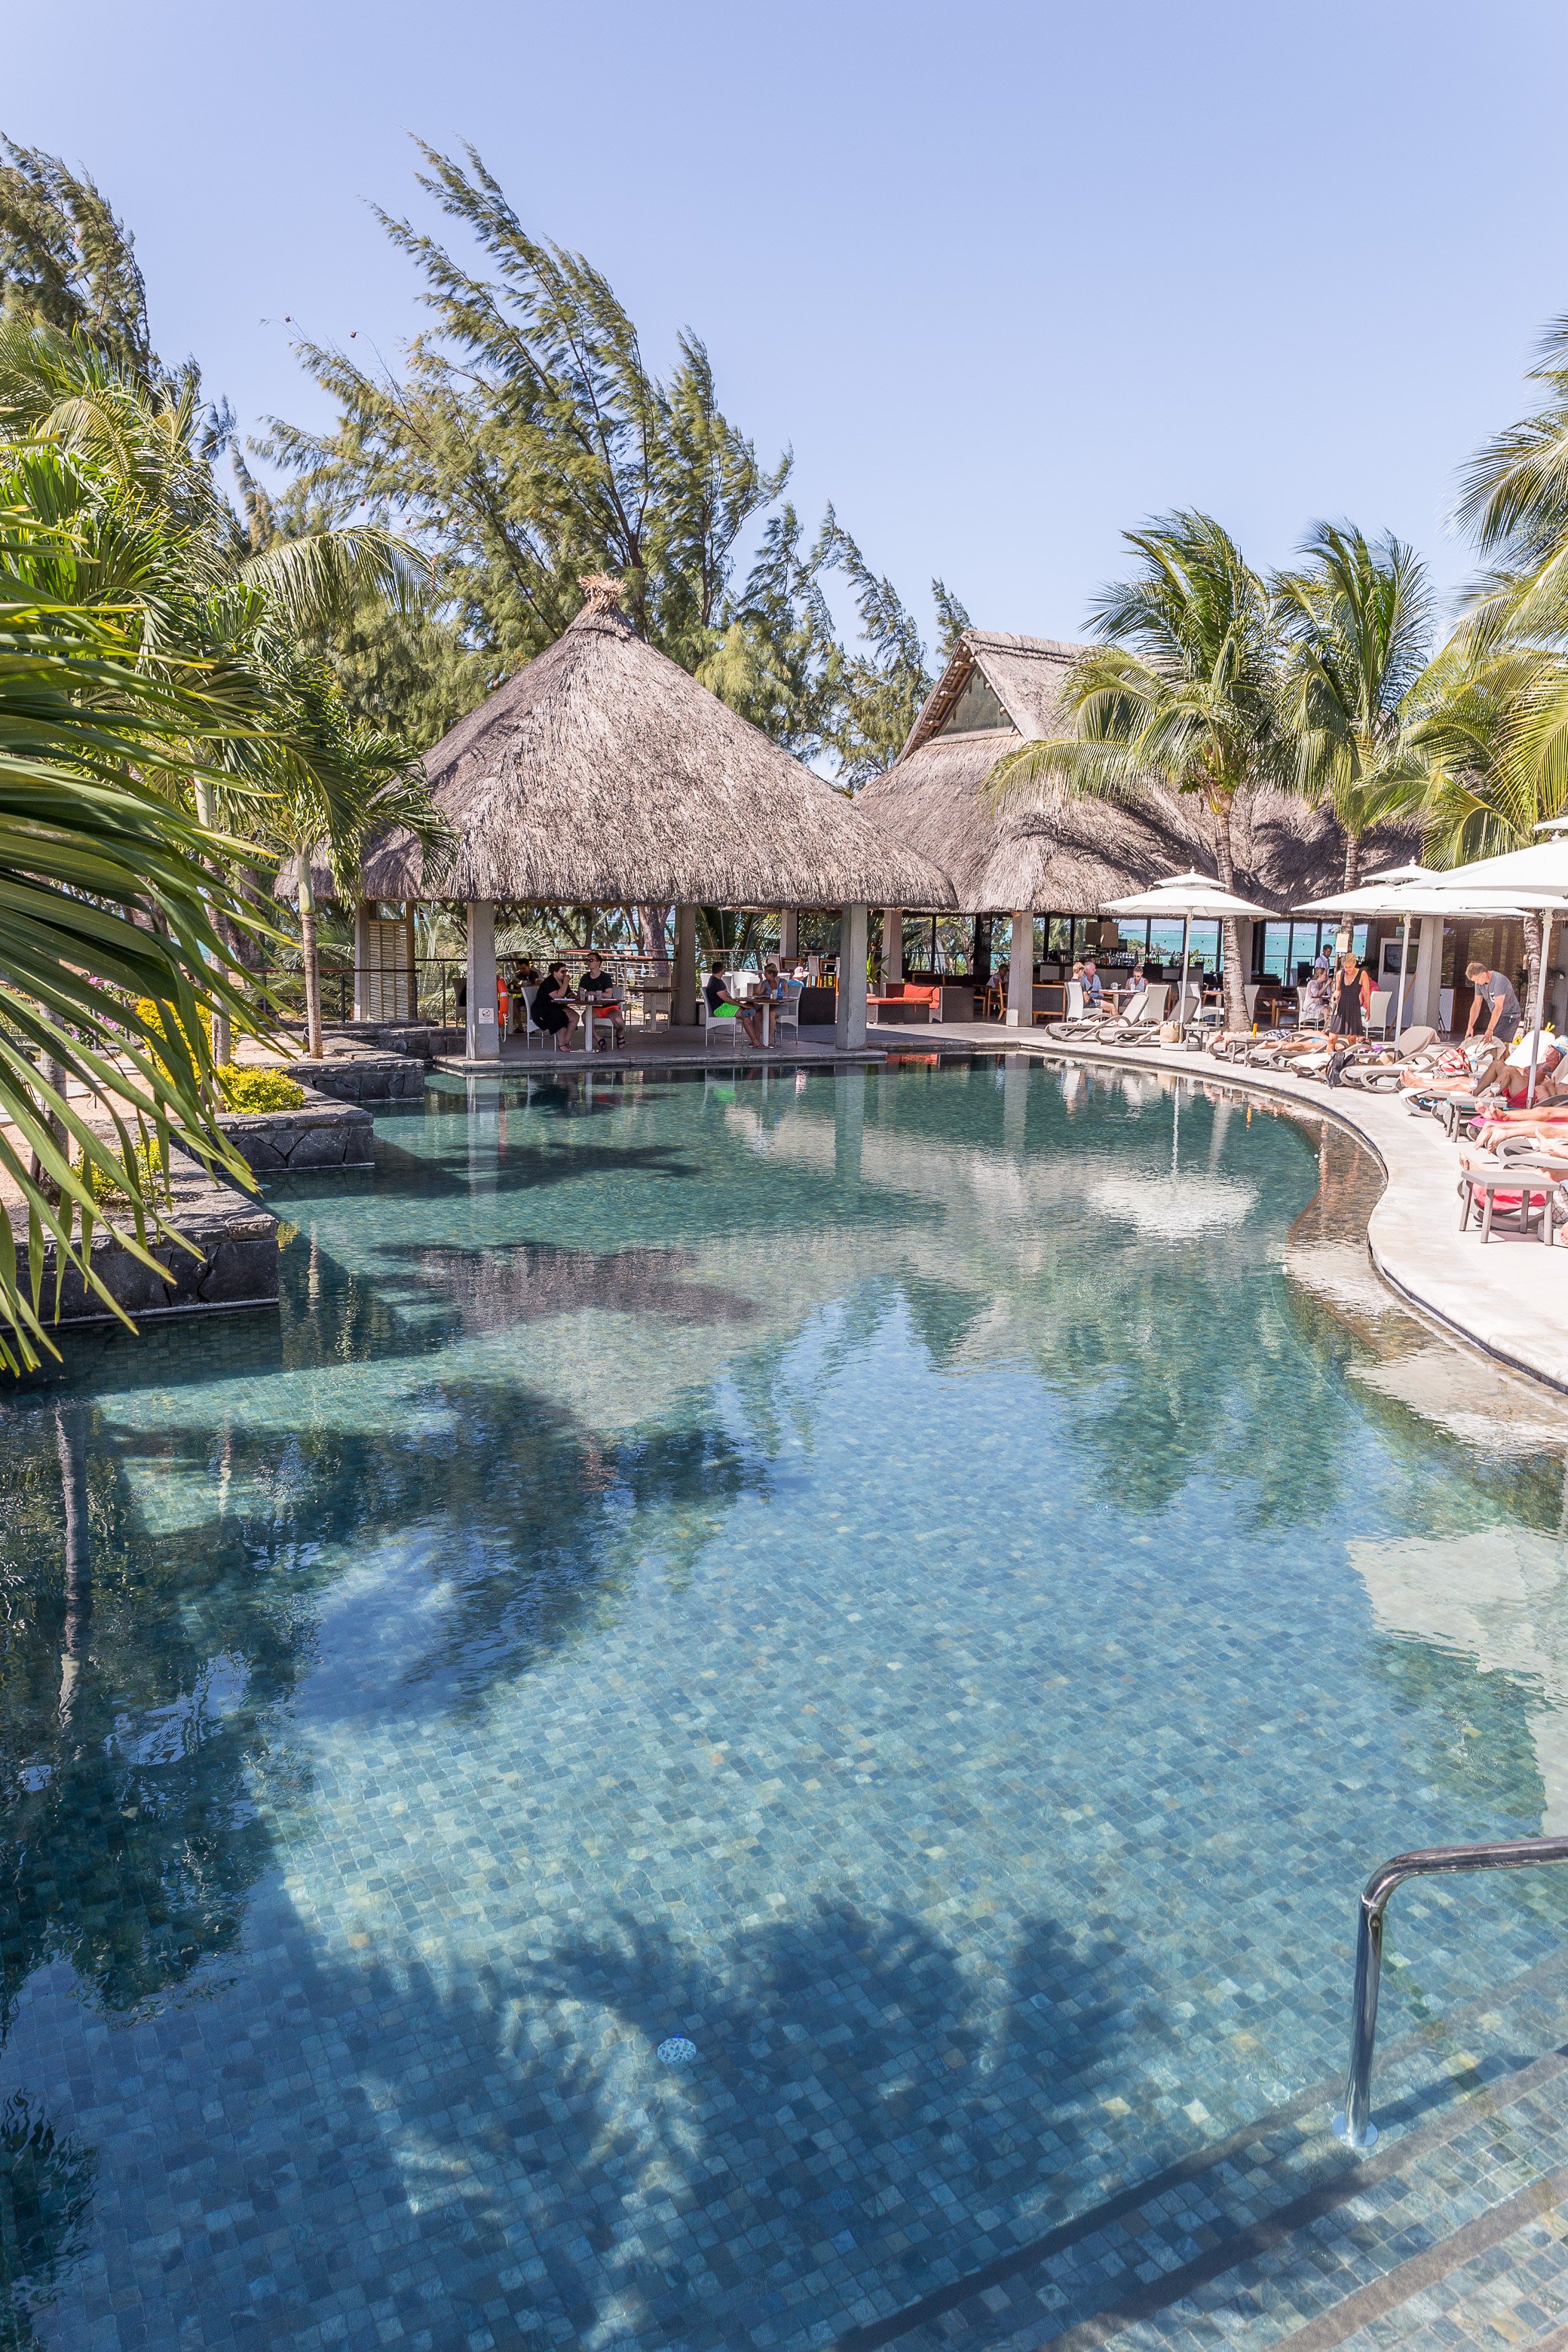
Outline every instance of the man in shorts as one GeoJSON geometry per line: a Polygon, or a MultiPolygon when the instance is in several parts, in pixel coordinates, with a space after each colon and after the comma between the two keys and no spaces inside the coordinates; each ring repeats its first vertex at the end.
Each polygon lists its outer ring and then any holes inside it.
{"type": "Polygon", "coordinates": [[[1489,1044],[1507,1044],[1518,1034],[1521,1009],[1510,981],[1477,960],[1467,965],[1467,974],[1474,992],[1466,1039],[1473,1034],[1484,1005],[1490,1015],[1482,1042],[1489,1044]]]}

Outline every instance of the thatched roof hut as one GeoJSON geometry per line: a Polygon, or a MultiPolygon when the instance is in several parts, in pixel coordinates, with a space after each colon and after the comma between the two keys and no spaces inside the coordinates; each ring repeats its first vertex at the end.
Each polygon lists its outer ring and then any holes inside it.
{"type": "MultiPolygon", "coordinates": [[[[1047,787],[1037,806],[996,812],[984,788],[995,762],[1020,743],[1068,731],[1059,697],[1067,672],[1088,647],[1047,639],[973,630],[964,633],[895,763],[859,793],[859,805],[897,842],[937,865],[952,879],[961,910],[980,914],[1031,909],[1065,915],[1092,915],[1107,901],[1187,868],[1215,871],[1214,842],[1199,800],[1152,785],[1138,807],[1068,797],[1047,787]]],[[[1237,813],[1235,827],[1236,886],[1240,895],[1282,910],[1332,889],[1343,875],[1343,839],[1331,815],[1284,793],[1265,791],[1237,813]]],[[[1391,826],[1368,838],[1366,866],[1395,863],[1414,854],[1415,835],[1391,826]]]]}
{"type": "Polygon", "coordinates": [[[584,607],[555,643],[449,731],[425,759],[432,796],[457,835],[456,853],[426,866],[418,844],[405,832],[390,835],[367,859],[363,887],[372,899],[431,898],[590,905],[680,904],[794,908],[888,904],[952,907],[952,888],[944,872],[905,846],[637,635],[619,607],[617,583],[594,581],[584,607]]]}

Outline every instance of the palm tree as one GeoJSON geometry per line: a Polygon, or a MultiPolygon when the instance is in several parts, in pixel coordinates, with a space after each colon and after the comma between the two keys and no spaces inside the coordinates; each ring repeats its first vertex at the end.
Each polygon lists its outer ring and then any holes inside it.
{"type": "Polygon", "coordinates": [[[1542,645],[1561,642],[1568,633],[1568,317],[1549,327],[1530,380],[1549,387],[1549,396],[1539,409],[1488,441],[1464,468],[1458,519],[1474,532],[1480,552],[1493,563],[1467,617],[1466,629],[1489,646],[1505,637],[1542,645]]]}
{"type": "MultiPolygon", "coordinates": [[[[1000,801],[1016,799],[1048,777],[1071,792],[1136,802],[1154,778],[1200,798],[1208,814],[1219,881],[1235,888],[1234,818],[1238,801],[1262,782],[1289,777],[1289,760],[1278,722],[1279,652],[1276,616],[1268,588],[1216,520],[1180,510],[1124,537],[1142,562],[1134,577],[1102,590],[1092,608],[1091,626],[1107,643],[1085,655],[1066,680],[1062,700],[1077,724],[1071,736],[1026,745],[996,764],[990,782],[1000,801]]],[[[1232,918],[1225,924],[1225,978],[1227,1020],[1234,1028],[1245,1026],[1244,982],[1238,926],[1232,918]]]]}
{"type": "Polygon", "coordinates": [[[1426,567],[1415,551],[1388,533],[1373,542],[1355,526],[1320,523],[1305,544],[1301,568],[1277,575],[1272,589],[1287,647],[1281,689],[1283,723],[1295,746],[1298,782],[1309,797],[1328,799],[1345,836],[1343,887],[1348,892],[1359,885],[1362,839],[1378,797],[1397,779],[1420,773],[1405,739],[1405,707],[1426,659],[1433,602],[1426,567]]]}
{"type": "Polygon", "coordinates": [[[10,1214],[0,1202],[0,1360],[14,1370],[36,1365],[47,1348],[43,1288],[45,1246],[120,1313],[90,1262],[100,1185],[123,1192],[132,1213],[124,1244],[150,1265],[149,1237],[172,1234],[151,1167],[164,1164],[171,1130],[202,1160],[249,1181],[212,1117],[211,1058],[200,1012],[220,1006],[249,1020],[211,920],[215,906],[237,928],[254,928],[255,918],[207,868],[248,850],[248,845],[204,829],[162,790],[173,770],[232,720],[197,673],[148,675],[121,599],[103,597],[68,533],[18,494],[49,480],[47,457],[0,473],[0,1170],[20,1198],[25,1218],[25,1274],[10,1214]],[[135,1008],[150,999],[152,1021],[135,1008]]]}
{"type": "MultiPolygon", "coordinates": [[[[1437,866],[1448,866],[1534,845],[1540,823],[1568,809],[1568,673],[1560,658],[1527,646],[1493,646],[1462,628],[1435,658],[1411,693],[1406,731],[1409,777],[1393,778],[1378,798],[1375,813],[1416,814],[1423,823],[1427,854],[1437,866]]],[[[1531,1002],[1538,984],[1542,940],[1542,917],[1527,909],[1522,919],[1531,1002]]]]}
{"type": "Polygon", "coordinates": [[[290,683],[293,713],[289,745],[264,822],[268,840],[291,864],[299,916],[306,1003],[306,1049],[314,1059],[323,1053],[315,876],[318,861],[325,861],[340,894],[355,896],[366,849],[375,838],[400,826],[410,831],[426,850],[439,852],[451,841],[450,828],[430,803],[422,768],[398,740],[351,719],[326,665],[309,656],[296,660],[290,683]]]}

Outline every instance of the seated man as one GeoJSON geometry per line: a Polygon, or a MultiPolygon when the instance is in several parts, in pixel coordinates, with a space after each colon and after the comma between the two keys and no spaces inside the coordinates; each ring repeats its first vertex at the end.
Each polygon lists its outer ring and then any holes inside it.
{"type": "Polygon", "coordinates": [[[605,969],[602,956],[595,950],[590,950],[586,960],[586,969],[579,981],[578,994],[580,1003],[595,1005],[599,1018],[608,1016],[612,1024],[613,1044],[618,1048],[624,1041],[624,1025],[619,984],[614,974],[605,969]]]}
{"type": "Polygon", "coordinates": [[[1099,1009],[1102,1006],[1104,992],[1094,958],[1091,954],[1084,959],[1080,977],[1085,1010],[1099,1009]]]}

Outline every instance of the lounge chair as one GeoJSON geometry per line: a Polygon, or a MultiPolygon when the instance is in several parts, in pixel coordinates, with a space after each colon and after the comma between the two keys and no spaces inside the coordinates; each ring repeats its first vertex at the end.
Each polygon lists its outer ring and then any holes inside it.
{"type": "Polygon", "coordinates": [[[1127,1045],[1157,1042],[1167,991],[1163,985],[1147,987],[1131,996],[1118,1015],[1098,1030],[1099,1042],[1110,1045],[1127,1045]]]}
{"type": "Polygon", "coordinates": [[[1396,1046],[1392,1045],[1344,1073],[1345,1081],[1363,1091],[1396,1093],[1410,1075],[1434,1068],[1445,1049],[1433,1028],[1423,1026],[1411,1029],[1396,1046]]]}

